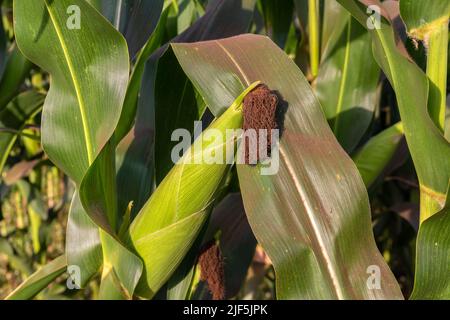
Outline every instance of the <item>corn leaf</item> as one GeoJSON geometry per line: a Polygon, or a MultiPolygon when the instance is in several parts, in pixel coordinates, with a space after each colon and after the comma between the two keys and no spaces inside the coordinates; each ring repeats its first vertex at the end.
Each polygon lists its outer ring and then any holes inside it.
{"type": "Polygon", "coordinates": [[[430,0],[400,0],[400,11],[402,18],[406,25],[409,33],[413,36],[423,40],[425,35],[433,31],[433,28],[438,27],[443,22],[448,20],[450,12],[450,1],[430,0]]]}
{"type": "Polygon", "coordinates": [[[167,17],[169,12],[170,6],[168,6],[163,12],[156,28],[151,36],[145,44],[142,50],[137,57],[135,65],[130,78],[124,103],[121,116],[115,132],[115,138],[118,142],[122,140],[125,135],[129,132],[133,125],[136,114],[137,104],[138,98],[145,69],[145,63],[151,55],[161,44],[163,38],[164,28],[167,21],[167,17]]]}
{"type": "MultiPolygon", "coordinates": [[[[119,212],[123,213],[131,201],[133,217],[139,211],[150,195],[153,187],[153,176],[154,170],[153,163],[154,133],[153,108],[147,105],[147,108],[139,107],[136,114],[137,119],[144,117],[149,121],[143,122],[138,121],[131,130],[118,145],[116,153],[117,181],[119,196],[119,212]]],[[[142,77],[148,86],[142,86],[139,96],[139,100],[142,105],[147,104],[150,96],[152,92],[146,88],[150,87],[149,82],[154,74],[153,69],[147,69],[142,77]]]]}
{"type": "Polygon", "coordinates": [[[140,49],[145,45],[155,29],[158,23],[164,4],[164,0],[154,0],[150,1],[142,0],[133,0],[131,11],[126,28],[124,31],[124,35],[127,41],[129,49],[130,57],[133,59],[140,49]]]}
{"type": "Polygon", "coordinates": [[[196,293],[196,271],[199,267],[197,263],[198,254],[206,243],[213,241],[218,237],[220,248],[224,262],[224,282],[226,299],[231,299],[239,292],[246,277],[255,252],[256,241],[246,218],[241,195],[238,193],[230,193],[216,206],[212,212],[204,234],[197,239],[197,245],[194,244],[188,257],[183,262],[180,267],[168,283],[167,299],[188,299],[193,297],[197,298],[196,293]]]}
{"type": "Polygon", "coordinates": [[[323,10],[321,40],[321,53],[323,54],[325,50],[329,50],[329,46],[332,35],[342,33],[342,31],[348,22],[347,17],[348,13],[335,1],[324,1],[323,6],[323,10]]]}
{"type": "MultiPolygon", "coordinates": [[[[409,149],[418,175],[421,192],[421,221],[440,210],[444,204],[450,173],[450,146],[429,116],[427,109],[429,87],[427,77],[418,66],[410,61],[397,47],[393,30],[388,20],[384,17],[380,22],[380,27],[368,31],[372,36],[372,44],[374,56],[380,66],[388,78],[396,93],[398,105],[409,149]],[[431,157],[424,157],[423,154],[434,155],[431,157]]],[[[348,0],[338,0],[365,27],[368,18],[365,6],[358,1],[348,0]]]]}
{"type": "Polygon", "coordinates": [[[43,289],[46,287],[59,276],[65,272],[67,265],[66,261],[66,257],[64,255],[55,259],[49,263],[38,270],[33,274],[29,277],[10,294],[5,298],[8,300],[20,300],[31,299],[43,289]]]}
{"type": "Polygon", "coordinates": [[[109,141],[105,146],[102,151],[89,168],[80,185],[79,190],[80,198],[84,208],[95,223],[105,230],[112,234],[117,233],[119,226],[119,219],[117,209],[116,171],[114,154],[115,146],[113,142],[109,141]]]}
{"type": "Polygon", "coordinates": [[[450,300],[450,211],[448,197],[446,206],[442,210],[426,220],[420,225],[417,240],[416,265],[414,289],[410,299],[437,299],[450,300]]]}
{"type": "Polygon", "coordinates": [[[3,21],[0,21],[0,80],[3,76],[4,70],[6,65],[7,51],[7,39],[3,25],[3,21]]]}
{"type": "MultiPolygon", "coordinates": [[[[173,164],[170,158],[171,147],[174,145],[170,138],[171,133],[177,128],[185,128],[192,132],[193,120],[199,120],[199,107],[191,92],[187,89],[192,89],[188,80],[173,58],[164,58],[169,64],[162,63],[159,58],[167,51],[170,56],[172,51],[164,47],[156,51],[147,62],[142,81],[136,114],[136,124],[119,146],[118,175],[119,187],[121,191],[126,189],[126,193],[120,199],[120,206],[121,210],[127,206],[129,202],[133,200],[133,216],[137,213],[150,195],[153,187],[153,174],[155,169],[159,173],[156,179],[157,183],[161,182],[173,164]],[[155,101],[155,94],[158,89],[172,94],[159,94],[155,101]],[[172,117],[176,114],[185,115],[197,115],[197,117],[172,117]],[[155,132],[158,136],[159,144],[155,146],[155,132]],[[175,79],[183,80],[174,87],[175,79]],[[159,127],[155,128],[155,115],[159,127]],[[123,181],[132,181],[131,185],[123,181]],[[161,79],[168,79],[162,84],[161,79]],[[175,62],[175,66],[169,63],[175,62]],[[176,100],[171,96],[177,96],[176,100]]],[[[206,13],[183,33],[170,41],[175,42],[193,42],[205,39],[213,39],[225,37],[244,32],[248,29],[252,16],[255,0],[231,0],[227,1],[209,1],[206,13]],[[233,23],[228,23],[232,17],[233,23]]],[[[230,97],[229,104],[222,106],[222,111],[232,104],[235,97],[230,97]]]]}
{"type": "Polygon", "coordinates": [[[287,38],[292,21],[294,6],[293,0],[286,0],[280,3],[279,1],[273,0],[261,0],[261,6],[262,12],[264,16],[264,21],[267,35],[281,48],[284,49],[286,44],[287,38]]]}
{"type": "Polygon", "coordinates": [[[2,173],[4,165],[17,138],[21,132],[27,121],[40,111],[45,97],[43,95],[33,91],[29,91],[19,95],[12,101],[8,104],[4,110],[0,112],[0,174],[2,173]]]}
{"type": "Polygon", "coordinates": [[[71,203],[67,225],[66,234],[66,247],[67,265],[77,265],[80,269],[80,286],[85,287],[88,282],[96,273],[100,271],[103,261],[101,244],[98,225],[96,225],[85,211],[77,193],[75,193],[71,203]]]}
{"type": "MultiPolygon", "coordinates": [[[[22,51],[34,62],[52,75],[51,86],[44,105],[42,131],[42,145],[51,160],[66,172],[79,186],[89,168],[109,140],[119,119],[127,85],[129,64],[125,40],[94,8],[84,1],[34,1],[30,9],[26,1],[16,0],[14,4],[17,42],[22,51]],[[89,27],[75,26],[70,27],[66,11],[72,5],[77,5],[87,21],[92,21],[89,27]],[[47,54],[49,43],[54,53],[49,59],[47,54]],[[103,34],[102,41],[98,41],[96,34],[103,34]],[[81,49],[90,47],[90,52],[81,49]]],[[[115,173],[110,168],[112,153],[111,147],[107,147],[91,169],[88,178],[96,174],[110,172],[115,173]]],[[[101,215],[96,212],[88,212],[92,219],[107,230],[114,229],[117,224],[114,216],[116,212],[108,207],[101,215]]],[[[101,194],[105,203],[109,203],[113,208],[116,204],[111,199],[111,194],[115,192],[111,189],[109,194],[101,194]]],[[[93,203],[99,199],[90,199],[93,203]]]]}
{"type": "Polygon", "coordinates": [[[408,33],[412,37],[420,40],[424,40],[427,51],[427,72],[430,82],[428,108],[431,118],[439,129],[444,133],[445,127],[447,84],[448,36],[448,26],[450,14],[450,1],[427,1],[419,0],[415,1],[403,0],[400,3],[400,14],[408,29],[408,33]]]}
{"type": "Polygon", "coordinates": [[[29,276],[32,272],[27,260],[20,256],[16,255],[13,248],[6,238],[1,238],[0,241],[0,253],[6,256],[9,264],[10,264],[12,268],[17,269],[22,275],[29,276]]]}
{"type": "Polygon", "coordinates": [[[103,260],[104,265],[100,290],[100,297],[101,299],[105,298],[112,299],[113,295],[117,294],[117,299],[122,299],[123,297],[119,295],[123,290],[125,294],[124,298],[131,299],[133,297],[134,291],[142,273],[143,266],[142,261],[125,247],[116,239],[109,234],[103,231],[100,231],[100,236],[102,240],[103,260]],[[105,286],[108,290],[104,290],[105,286]],[[105,277],[108,279],[105,281],[105,277]]]}
{"type": "Polygon", "coordinates": [[[200,120],[205,109],[204,105],[197,104],[196,96],[191,83],[184,73],[179,65],[175,56],[169,53],[162,56],[158,62],[158,70],[162,68],[164,72],[158,71],[155,81],[155,135],[159,135],[155,142],[155,171],[157,183],[160,183],[172,167],[173,163],[171,160],[171,151],[177,142],[171,140],[172,132],[176,129],[181,128],[185,128],[193,132],[193,122],[200,120]],[[180,84],[176,86],[170,85],[176,83],[180,84]]]}
{"type": "Polygon", "coordinates": [[[3,76],[0,80],[0,111],[8,104],[13,97],[15,97],[18,92],[21,85],[31,69],[32,65],[22,54],[16,45],[5,61],[4,72],[3,76]]]}
{"type": "Polygon", "coordinates": [[[242,125],[242,102],[246,94],[258,85],[256,81],[237,97],[235,101],[223,115],[217,119],[197,138],[192,146],[174,166],[143,207],[130,227],[129,236],[129,241],[139,256],[143,259],[145,268],[144,276],[137,289],[138,294],[148,298],[152,297],[169,278],[181,262],[196,238],[217,196],[219,190],[230,169],[230,160],[225,153],[228,148],[236,143],[236,138],[226,136],[226,129],[239,129],[242,125]],[[218,163],[205,163],[203,158],[213,152],[219,155],[222,161],[218,163]],[[209,130],[218,130],[227,140],[222,142],[207,136],[209,130]]]}
{"type": "MultiPolygon", "coordinates": [[[[117,197],[115,185],[115,175],[114,140],[110,139],[119,120],[127,86],[129,69],[129,58],[125,40],[93,7],[83,0],[73,1],[34,1],[31,9],[27,2],[19,0],[14,2],[17,40],[21,49],[30,59],[52,75],[52,82],[44,106],[42,132],[43,147],[51,159],[67,173],[78,185],[82,207],[93,221],[106,232],[113,234],[117,231],[119,223],[117,211],[117,197]],[[70,5],[77,5],[86,20],[90,22],[89,27],[69,28],[66,11],[70,5]],[[49,59],[47,54],[49,43],[54,53],[49,59]],[[97,34],[102,34],[102,39],[98,39],[97,34]]],[[[108,249],[115,246],[116,250],[103,249],[103,255],[115,253],[131,263],[127,265],[116,264],[113,269],[119,280],[123,282],[130,298],[134,292],[134,283],[123,275],[132,272],[139,278],[142,267],[138,258],[121,245],[120,241],[111,237],[104,237],[108,249]]],[[[68,252],[77,252],[76,256],[68,258],[73,263],[87,268],[80,270],[85,273],[83,281],[90,278],[96,266],[89,261],[97,249],[91,240],[96,238],[96,233],[91,233],[86,239],[85,245],[89,250],[68,249],[68,252]]],[[[103,256],[104,269],[106,273],[111,269],[110,265],[117,262],[115,256],[103,256]]],[[[93,232],[88,223],[84,232],[93,232]]],[[[75,203],[75,210],[82,209],[75,203]]],[[[69,245],[78,245],[70,241],[69,245]]]]}
{"type": "MultiPolygon", "coordinates": [[[[190,27],[192,23],[196,20],[198,13],[198,9],[202,10],[204,8],[198,2],[198,0],[180,0],[177,5],[177,9],[175,9],[178,13],[176,21],[177,35],[183,32],[190,27]]],[[[176,2],[172,2],[173,5],[176,2]]],[[[204,14],[204,9],[203,12],[204,14]]]]}
{"type": "Polygon", "coordinates": [[[70,1],[66,0],[55,1],[47,0],[28,1],[14,0],[14,16],[16,23],[16,35],[19,48],[29,59],[49,72],[52,76],[51,86],[44,106],[42,126],[42,134],[43,146],[50,159],[67,173],[75,182],[80,183],[89,166],[112,135],[119,119],[128,79],[129,62],[125,41],[97,11],[83,0],[70,1]],[[77,5],[83,14],[84,23],[91,22],[90,26],[70,29],[66,25],[68,15],[65,10],[72,5],[77,5]],[[54,53],[48,56],[49,50],[54,53]],[[103,34],[99,39],[97,34],[103,34]]]}
{"type": "Polygon", "coordinates": [[[370,187],[380,174],[392,158],[403,136],[403,128],[401,122],[400,122],[384,130],[375,136],[374,136],[359,150],[356,153],[352,158],[356,165],[362,177],[366,187],[370,187]]]}
{"type": "MultiPolygon", "coordinates": [[[[136,289],[136,295],[151,299],[176,269],[183,259],[194,242],[208,214],[207,209],[193,214],[181,220],[166,227],[134,240],[133,245],[136,251],[144,262],[143,280],[141,281],[136,289]]],[[[131,233],[136,232],[132,228],[131,233]]]]}
{"type": "MultiPolygon", "coordinates": [[[[434,296],[433,289],[425,285],[424,278],[434,284],[439,284],[435,297],[445,297],[448,292],[448,281],[449,275],[448,264],[443,258],[444,266],[436,263],[436,257],[447,256],[449,243],[448,239],[443,233],[448,226],[447,210],[444,206],[450,177],[450,146],[439,130],[432,121],[427,111],[428,93],[428,81],[426,75],[413,63],[406,57],[401,54],[397,49],[392,28],[387,20],[383,19],[379,28],[371,31],[373,42],[374,55],[385,73],[388,77],[395,91],[406,138],[418,176],[421,190],[421,202],[419,235],[417,241],[416,281],[413,297],[421,297],[434,296]],[[433,155],[425,158],[423,154],[433,155]]],[[[349,0],[338,0],[354,16],[364,25],[367,18],[365,8],[362,4],[349,0]]]]}
{"type": "Polygon", "coordinates": [[[315,86],[317,96],[334,133],[343,148],[349,153],[352,153],[371,123],[374,111],[378,101],[377,87],[380,70],[376,62],[373,58],[370,46],[371,40],[370,36],[360,24],[347,13],[345,17],[341,15],[341,21],[346,21],[343,29],[338,28],[332,33],[322,58],[315,86]]]}
{"type": "Polygon", "coordinates": [[[138,52],[144,45],[154,30],[156,26],[164,4],[164,0],[125,0],[88,0],[89,3],[102,13],[104,17],[110,21],[118,31],[122,33],[127,41],[131,59],[134,58],[138,52]]]}
{"type": "Polygon", "coordinates": [[[322,299],[379,298],[401,299],[402,295],[395,279],[376,247],[372,232],[368,197],[363,183],[353,163],[339,146],[326,122],[319,104],[306,80],[297,67],[280,49],[266,37],[245,35],[237,37],[193,44],[173,45],[181,66],[212,109],[227,103],[226,101],[218,101],[218,97],[232,96],[234,92],[220,93],[231,89],[221,85],[233,73],[246,85],[256,80],[264,81],[272,90],[277,90],[288,104],[280,144],[280,167],[277,174],[270,176],[260,176],[260,167],[238,165],[239,179],[247,217],[258,242],[262,245],[274,264],[277,284],[277,298],[282,299],[322,299]],[[381,280],[380,290],[371,289],[366,283],[369,276],[366,272],[370,266],[377,266],[381,280]],[[212,95],[206,88],[216,87],[216,94],[212,95]]]}
{"type": "MultiPolygon", "coordinates": [[[[191,83],[177,63],[169,49],[157,62],[157,72],[155,86],[155,134],[159,137],[155,142],[155,170],[157,183],[161,182],[173,164],[170,158],[170,152],[175,144],[170,138],[172,133],[175,129],[183,128],[193,132],[193,122],[200,119],[204,111],[204,105],[198,103],[191,83]],[[177,86],[172,85],[177,82],[177,86]]],[[[183,33],[176,37],[172,42],[192,42],[226,37],[246,32],[251,21],[255,0],[233,1],[214,1],[209,4],[205,15],[183,33]],[[234,24],[227,24],[231,16],[234,24]],[[224,23],[228,28],[223,28],[224,23]]],[[[230,98],[229,104],[221,106],[223,111],[231,104],[236,96],[230,98]]],[[[137,122],[147,120],[141,117],[137,122]]],[[[154,56],[153,59],[159,58],[154,56]]]]}

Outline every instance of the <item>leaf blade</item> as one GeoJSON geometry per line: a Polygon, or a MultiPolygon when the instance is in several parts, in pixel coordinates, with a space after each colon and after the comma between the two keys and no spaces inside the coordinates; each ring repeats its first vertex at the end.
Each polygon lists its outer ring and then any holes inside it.
{"type": "Polygon", "coordinates": [[[321,109],[306,80],[292,61],[267,38],[253,35],[244,35],[238,37],[192,44],[174,44],[181,65],[211,108],[216,108],[224,104],[220,99],[233,94],[233,88],[220,86],[221,81],[234,73],[245,83],[249,81],[261,80],[274,90],[278,90],[282,96],[289,104],[284,120],[284,129],[280,143],[280,170],[275,176],[261,176],[258,167],[253,168],[243,165],[237,165],[245,209],[252,229],[274,264],[277,276],[278,299],[306,298],[378,298],[387,297],[401,299],[401,294],[395,279],[375,246],[371,226],[369,205],[366,190],[353,163],[336,142],[323,116],[321,109]],[[366,286],[366,270],[369,265],[379,265],[384,285],[381,290],[371,291],[366,286]],[[215,94],[209,91],[210,86],[222,89],[215,94]],[[296,190],[293,200],[283,195],[292,194],[291,190],[296,190]],[[303,272],[292,272],[302,266],[303,272]],[[205,63],[212,60],[216,63],[205,63]]]}
{"type": "Polygon", "coordinates": [[[44,106],[42,126],[42,137],[44,149],[52,160],[70,176],[75,182],[80,183],[87,169],[111,136],[119,119],[128,79],[129,61],[125,40],[98,12],[85,1],[47,1],[40,0],[31,2],[20,0],[14,0],[14,14],[17,42],[22,52],[30,59],[52,75],[52,83],[44,106]],[[67,16],[65,9],[74,4],[79,7],[86,21],[92,21],[88,27],[73,29],[65,28],[67,16]],[[47,55],[49,43],[54,52],[51,56],[47,55]],[[96,38],[96,34],[103,34],[101,42],[96,38]],[[68,144],[68,139],[73,142],[68,144]]]}
{"type": "Polygon", "coordinates": [[[0,150],[1,154],[0,159],[0,174],[2,172],[8,156],[13,145],[17,138],[18,134],[16,133],[6,131],[2,131],[2,129],[14,129],[20,132],[23,128],[27,120],[33,117],[36,113],[40,111],[45,97],[43,95],[33,91],[29,91],[19,95],[5,107],[5,109],[0,112],[0,150]]]}
{"type": "Polygon", "coordinates": [[[30,299],[38,293],[66,270],[67,265],[66,261],[66,257],[64,255],[55,259],[37,271],[29,277],[6,298],[8,300],[23,300],[30,299]]]}

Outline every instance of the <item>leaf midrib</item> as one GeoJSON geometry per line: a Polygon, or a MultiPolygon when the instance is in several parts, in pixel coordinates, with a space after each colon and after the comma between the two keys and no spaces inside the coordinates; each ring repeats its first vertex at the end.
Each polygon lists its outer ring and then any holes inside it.
{"type": "Polygon", "coordinates": [[[64,57],[67,63],[78,101],[81,117],[86,146],[89,165],[93,163],[94,159],[93,146],[88,123],[87,118],[85,103],[82,96],[81,91],[81,87],[78,79],[76,75],[75,69],[72,61],[59,24],[58,23],[50,4],[49,5],[48,0],[44,0],[48,12],[51,19],[57,35],[59,41],[64,54],[64,57]]]}
{"type": "MultiPolygon", "coordinates": [[[[328,274],[332,282],[332,286],[337,298],[342,300],[344,299],[344,295],[339,285],[339,282],[337,274],[332,265],[331,260],[328,254],[323,240],[317,227],[311,208],[306,208],[307,214],[310,221],[311,225],[319,246],[321,250],[320,251],[326,263],[328,274]]],[[[280,159],[285,162],[285,163],[290,175],[294,178],[293,179],[296,190],[302,199],[306,198],[302,191],[300,183],[296,178],[295,172],[291,163],[284,152],[283,148],[280,145],[280,159]]],[[[250,83],[241,66],[237,62],[233,56],[220,42],[216,40],[215,42],[227,55],[237,68],[239,72],[244,79],[247,83],[248,86],[250,83]]],[[[306,201],[302,202],[307,206],[306,201]]]]}
{"type": "Polygon", "coordinates": [[[306,213],[311,226],[315,236],[314,238],[319,246],[321,255],[325,261],[326,269],[327,267],[328,274],[332,282],[332,287],[338,299],[342,300],[345,298],[343,293],[339,284],[339,278],[336,271],[334,270],[332,262],[330,257],[327,252],[326,246],[317,225],[317,223],[313,213],[314,210],[310,207],[307,197],[302,190],[301,184],[298,180],[293,166],[281,145],[279,149],[280,153],[280,158],[285,164],[290,176],[291,176],[294,183],[295,189],[300,197],[305,208],[306,213]]]}
{"type": "Polygon", "coordinates": [[[221,44],[221,43],[217,40],[214,42],[223,50],[233,63],[236,67],[246,83],[246,86],[248,86],[251,84],[250,80],[249,80],[239,64],[233,56],[226,48],[225,46],[221,44]]]}

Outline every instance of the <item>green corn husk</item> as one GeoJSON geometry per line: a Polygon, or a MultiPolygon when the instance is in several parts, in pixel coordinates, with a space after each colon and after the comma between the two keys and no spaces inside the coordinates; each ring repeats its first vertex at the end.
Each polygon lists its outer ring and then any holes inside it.
{"type": "Polygon", "coordinates": [[[137,295],[150,299],[161,287],[175,270],[193,243],[208,215],[209,210],[231,166],[226,160],[226,147],[236,149],[236,138],[232,138],[228,141],[217,141],[209,136],[213,129],[219,130],[225,138],[227,129],[238,129],[242,127],[242,105],[244,97],[260,83],[256,81],[242,93],[225,113],[217,119],[198,137],[194,143],[181,159],[177,162],[141,210],[131,225],[129,233],[129,243],[144,262],[144,270],[143,275],[136,290],[137,295]],[[223,160],[221,164],[196,163],[200,156],[222,151],[223,160]]]}

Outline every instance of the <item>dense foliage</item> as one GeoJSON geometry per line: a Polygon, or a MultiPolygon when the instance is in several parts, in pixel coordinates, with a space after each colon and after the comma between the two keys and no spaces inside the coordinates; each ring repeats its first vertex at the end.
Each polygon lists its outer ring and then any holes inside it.
{"type": "Polygon", "coordinates": [[[0,0],[0,298],[20,299],[450,299],[450,126],[447,99],[450,0],[49,0],[0,0]],[[257,138],[271,151],[251,163],[240,129],[277,129],[277,136],[257,138]],[[181,158],[173,160],[182,132],[193,137],[181,158]],[[196,162],[208,156],[220,161],[212,163],[196,162]],[[232,129],[239,134],[230,137],[225,133],[232,129]],[[227,159],[229,149],[239,154],[227,159]],[[267,172],[275,162],[275,172],[267,172]],[[225,141],[214,139],[219,134],[225,141]]]}

